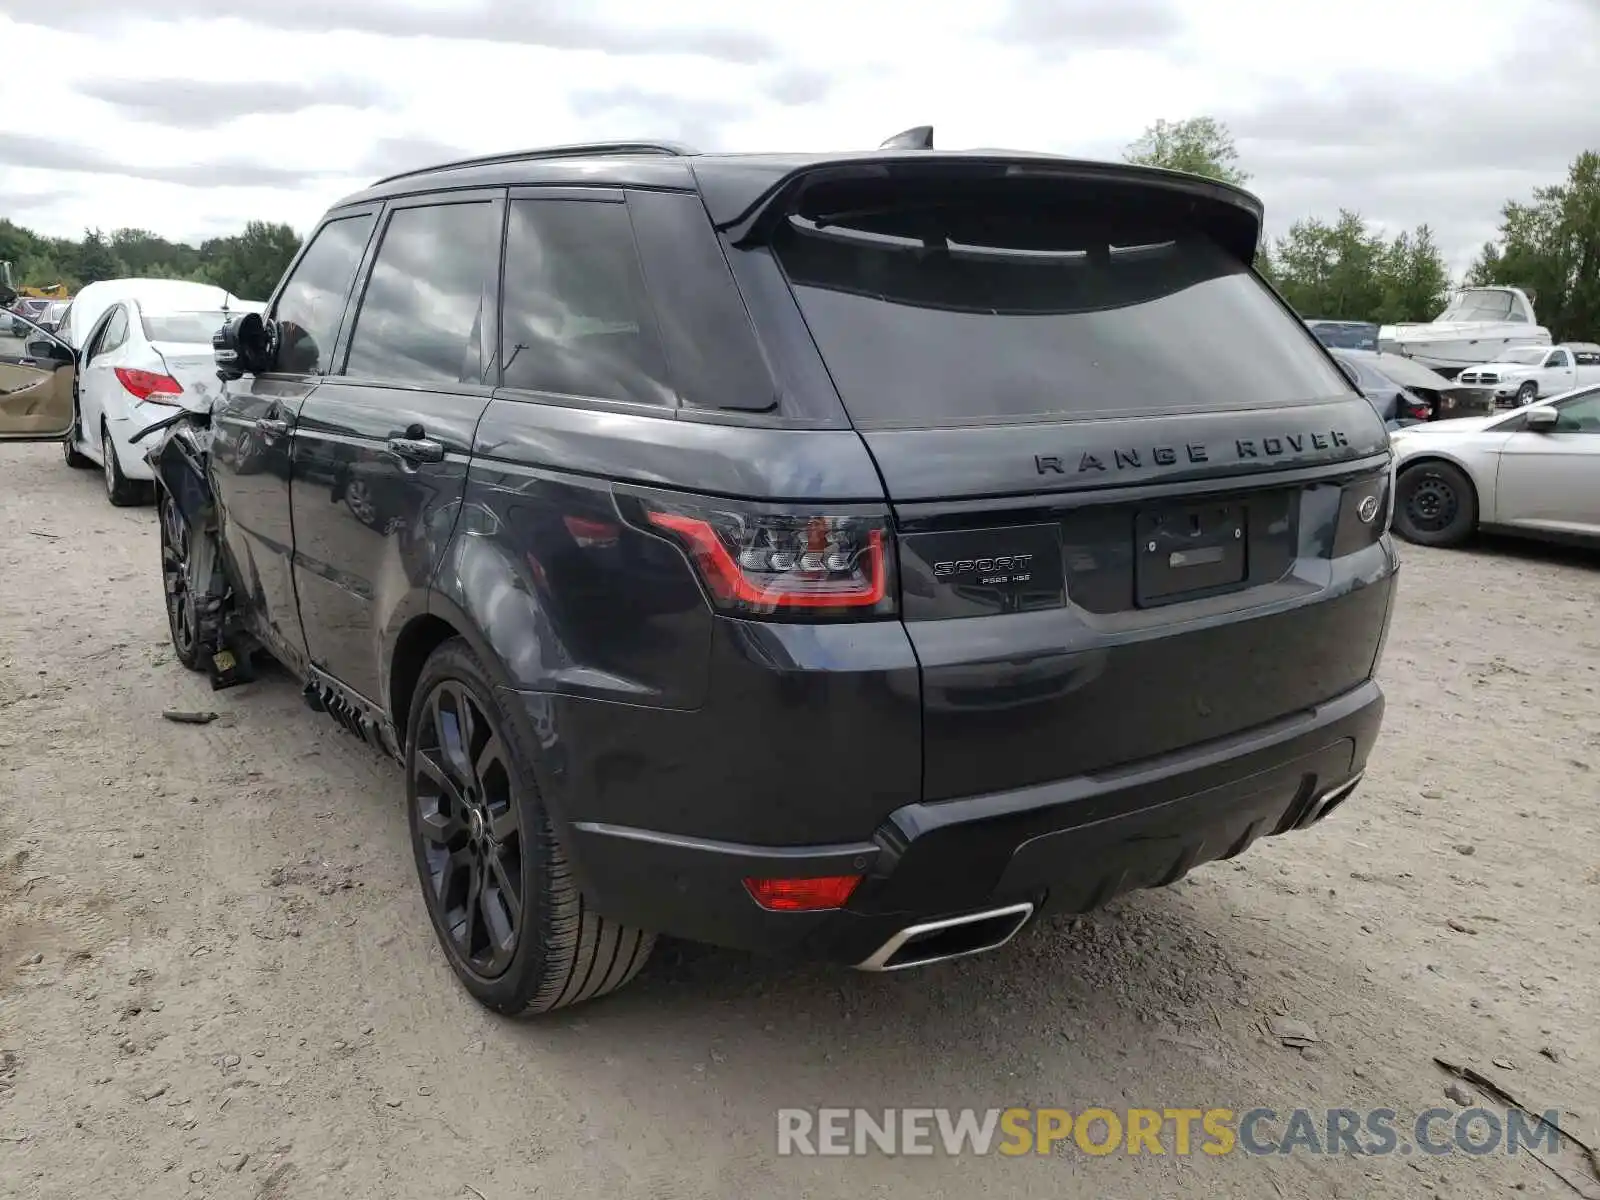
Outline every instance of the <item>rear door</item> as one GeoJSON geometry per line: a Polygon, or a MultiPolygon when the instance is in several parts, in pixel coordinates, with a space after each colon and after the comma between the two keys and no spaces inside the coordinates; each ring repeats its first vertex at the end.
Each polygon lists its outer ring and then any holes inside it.
{"type": "Polygon", "coordinates": [[[317,230],[290,269],[267,313],[279,330],[278,360],[273,371],[230,381],[213,411],[214,441],[209,463],[219,508],[223,544],[248,592],[241,600],[250,609],[257,631],[293,665],[304,663],[305,644],[297,612],[291,561],[293,541],[290,511],[290,437],[302,404],[332,367],[334,350],[358,269],[376,223],[377,207],[339,211],[317,230]]]}
{"type": "Polygon", "coordinates": [[[79,424],[82,443],[97,455],[103,455],[102,435],[107,422],[120,414],[117,395],[120,385],[114,373],[119,354],[128,337],[128,313],[125,304],[113,304],[100,319],[90,337],[79,367],[79,424]]]}
{"type": "Polygon", "coordinates": [[[952,798],[1077,776],[1151,758],[1285,717],[1355,687],[1371,675],[1389,592],[1360,585],[1385,570],[1383,557],[1349,557],[1379,540],[1388,455],[1383,423],[1302,325],[1250,272],[1247,247],[1193,215],[1201,206],[1132,184],[1031,182],[1023,173],[980,180],[818,183],[772,236],[773,248],[852,421],[876,460],[898,523],[904,618],[923,670],[925,798],[952,798]],[[1367,496],[1372,521],[1363,528],[1352,514],[1367,496]]]}
{"type": "Polygon", "coordinates": [[[492,392],[499,252],[504,203],[501,192],[463,192],[391,202],[341,355],[342,370],[324,381],[301,407],[295,433],[292,496],[296,581],[310,662],[370,701],[382,703],[386,636],[409,602],[424,594],[450,530],[437,528],[436,514],[454,513],[463,489],[475,428],[492,392]]]}

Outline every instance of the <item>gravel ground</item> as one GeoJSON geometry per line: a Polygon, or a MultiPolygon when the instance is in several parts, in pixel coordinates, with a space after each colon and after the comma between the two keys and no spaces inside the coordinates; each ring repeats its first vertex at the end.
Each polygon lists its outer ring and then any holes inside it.
{"type": "MultiPolygon", "coordinates": [[[[153,511],[110,509],[96,473],[67,471],[54,445],[4,450],[0,537],[0,1195],[34,1197],[281,1197],[786,1196],[1456,1197],[1582,1194],[1531,1157],[1112,1156],[777,1158],[775,1110],[788,1106],[1391,1107],[1408,1117],[1449,1100],[1434,1055],[1474,1066],[1593,1145],[1600,1131],[1600,556],[1497,545],[1452,554],[1407,547],[1400,605],[1383,670],[1390,716],[1364,788],[1330,821],[1084,919],[1037,925],[999,954],[898,976],[779,966],[731,953],[670,944],[624,993],[557,1019],[512,1023],[480,1011],[457,986],[435,947],[408,857],[399,771],[305,708],[286,675],[218,694],[172,661],[161,608],[153,511]],[[1317,1041],[1298,1050],[1263,1032],[1275,1017],[1310,1025],[1317,1041]],[[203,728],[162,721],[164,708],[218,709],[224,719],[203,728]]],[[[1592,1195],[1571,1152],[1552,1163],[1592,1195]]]]}

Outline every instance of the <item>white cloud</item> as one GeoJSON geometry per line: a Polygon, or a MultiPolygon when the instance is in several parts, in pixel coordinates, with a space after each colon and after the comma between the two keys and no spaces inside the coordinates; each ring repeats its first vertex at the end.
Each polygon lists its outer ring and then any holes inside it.
{"type": "Polygon", "coordinates": [[[1337,5],[1255,0],[1018,0],[1007,6],[816,0],[804,6],[730,6],[720,0],[686,0],[662,9],[634,0],[431,0],[276,0],[249,20],[213,18],[210,0],[150,0],[124,10],[93,0],[0,0],[5,145],[0,146],[0,213],[51,235],[131,225],[186,239],[235,230],[251,217],[309,226],[330,203],[379,175],[441,157],[595,138],[665,136],[716,149],[842,149],[869,146],[902,127],[931,121],[941,146],[1009,146],[1114,158],[1150,121],[1211,112],[1231,124],[1273,228],[1348,206],[1393,229],[1428,221],[1458,267],[1492,231],[1502,202],[1559,179],[1575,154],[1600,142],[1600,18],[1590,0],[1544,0],[1532,7],[1487,0],[1341,0],[1337,5]]]}

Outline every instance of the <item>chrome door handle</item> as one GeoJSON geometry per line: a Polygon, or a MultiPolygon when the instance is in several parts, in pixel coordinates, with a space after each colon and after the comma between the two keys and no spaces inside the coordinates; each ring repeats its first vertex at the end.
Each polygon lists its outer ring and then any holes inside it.
{"type": "Polygon", "coordinates": [[[287,435],[289,428],[288,423],[283,419],[263,418],[255,421],[255,430],[267,437],[278,437],[287,435]]]}
{"type": "Polygon", "coordinates": [[[399,458],[414,464],[443,462],[445,455],[445,448],[440,442],[427,438],[398,437],[389,439],[387,445],[389,450],[399,458]]]}

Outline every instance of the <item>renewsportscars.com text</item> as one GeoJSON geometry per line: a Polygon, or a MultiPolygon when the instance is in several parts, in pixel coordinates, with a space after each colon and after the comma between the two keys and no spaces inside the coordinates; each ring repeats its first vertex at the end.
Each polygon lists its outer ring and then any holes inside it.
{"type": "Polygon", "coordinates": [[[1408,1118],[1391,1109],[1296,1109],[1281,1113],[1271,1109],[1183,1108],[1071,1109],[1020,1108],[986,1109],[907,1108],[872,1110],[857,1108],[781,1109],[777,1115],[777,1153],[784,1156],[919,1155],[1043,1155],[1074,1151],[1089,1155],[1376,1155],[1515,1154],[1529,1148],[1555,1152],[1560,1148],[1559,1113],[1553,1109],[1539,1118],[1516,1109],[1432,1108],[1408,1118]]]}

